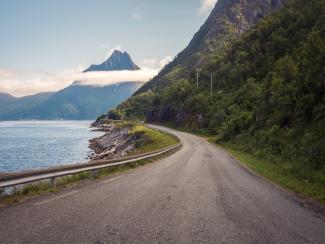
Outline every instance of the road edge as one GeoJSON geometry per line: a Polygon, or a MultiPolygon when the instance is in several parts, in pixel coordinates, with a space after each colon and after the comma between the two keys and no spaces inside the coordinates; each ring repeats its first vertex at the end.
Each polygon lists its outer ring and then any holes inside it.
{"type": "Polygon", "coordinates": [[[287,196],[293,201],[303,208],[308,209],[321,216],[325,219],[325,205],[323,205],[315,200],[311,198],[298,193],[294,192],[275,182],[269,179],[255,171],[248,166],[231,153],[227,148],[219,144],[210,142],[210,141],[205,138],[204,138],[209,144],[216,147],[224,152],[236,163],[251,174],[255,176],[279,190],[287,196]]]}

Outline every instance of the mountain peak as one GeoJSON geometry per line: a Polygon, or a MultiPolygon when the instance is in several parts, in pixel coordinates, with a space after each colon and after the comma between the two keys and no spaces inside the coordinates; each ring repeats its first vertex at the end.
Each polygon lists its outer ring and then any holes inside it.
{"type": "Polygon", "coordinates": [[[127,52],[123,52],[119,50],[117,50],[117,49],[113,51],[112,55],[120,55],[127,54],[127,52]]]}
{"type": "Polygon", "coordinates": [[[114,50],[110,57],[104,62],[102,64],[98,65],[92,65],[87,69],[83,72],[103,71],[109,71],[128,70],[139,70],[140,68],[133,62],[131,57],[130,56],[127,52],[122,52],[118,50],[114,50]]]}

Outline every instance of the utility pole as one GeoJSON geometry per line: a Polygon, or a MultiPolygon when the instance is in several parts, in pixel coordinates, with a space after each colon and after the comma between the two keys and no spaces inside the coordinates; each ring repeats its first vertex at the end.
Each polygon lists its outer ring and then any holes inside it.
{"type": "Polygon", "coordinates": [[[211,74],[211,87],[210,85],[211,89],[211,96],[213,93],[213,74],[211,74]]]}
{"type": "Polygon", "coordinates": [[[197,90],[199,87],[199,70],[198,67],[196,71],[198,72],[196,72],[197,74],[196,73],[197,79],[197,90]]]}

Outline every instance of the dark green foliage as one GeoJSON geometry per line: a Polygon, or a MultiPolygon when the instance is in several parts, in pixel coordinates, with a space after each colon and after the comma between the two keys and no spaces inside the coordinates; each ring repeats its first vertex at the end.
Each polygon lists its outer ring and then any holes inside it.
{"type": "Polygon", "coordinates": [[[97,119],[99,120],[107,118],[111,120],[120,120],[124,117],[122,115],[118,110],[114,109],[114,110],[109,111],[107,115],[108,116],[103,115],[97,119]]]}
{"type": "Polygon", "coordinates": [[[187,79],[175,80],[167,87],[155,90],[155,93],[150,93],[149,99],[143,94],[133,97],[133,101],[141,101],[143,106],[140,110],[131,104],[123,104],[118,108],[125,111],[125,115],[148,114],[148,121],[166,122],[197,131],[204,131],[217,137],[218,141],[222,143],[230,143],[240,149],[261,158],[265,158],[277,164],[285,164],[295,174],[302,179],[311,179],[317,177],[312,172],[325,172],[325,18],[325,2],[321,0],[295,0],[288,3],[283,9],[259,22],[254,28],[247,32],[237,41],[227,46],[221,51],[217,50],[214,57],[205,61],[201,67],[199,89],[196,88],[196,74],[194,68],[187,79]],[[214,76],[213,93],[210,94],[210,73],[214,76]]]}
{"type": "Polygon", "coordinates": [[[113,113],[118,114],[122,118],[126,117],[128,118],[145,120],[147,113],[151,108],[155,94],[151,91],[147,91],[149,92],[142,93],[136,96],[134,96],[130,98],[126,101],[120,105],[118,106],[116,110],[113,110],[113,113]]]}

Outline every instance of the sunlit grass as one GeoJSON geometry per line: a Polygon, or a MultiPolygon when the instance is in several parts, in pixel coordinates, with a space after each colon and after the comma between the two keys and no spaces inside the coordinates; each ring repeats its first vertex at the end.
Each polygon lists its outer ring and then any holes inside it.
{"type": "Polygon", "coordinates": [[[134,136],[138,135],[140,139],[137,140],[136,145],[136,150],[131,154],[135,154],[144,153],[155,151],[170,146],[175,145],[179,143],[179,139],[176,137],[172,135],[164,133],[148,127],[144,125],[134,125],[130,131],[129,134],[134,136]]]}

